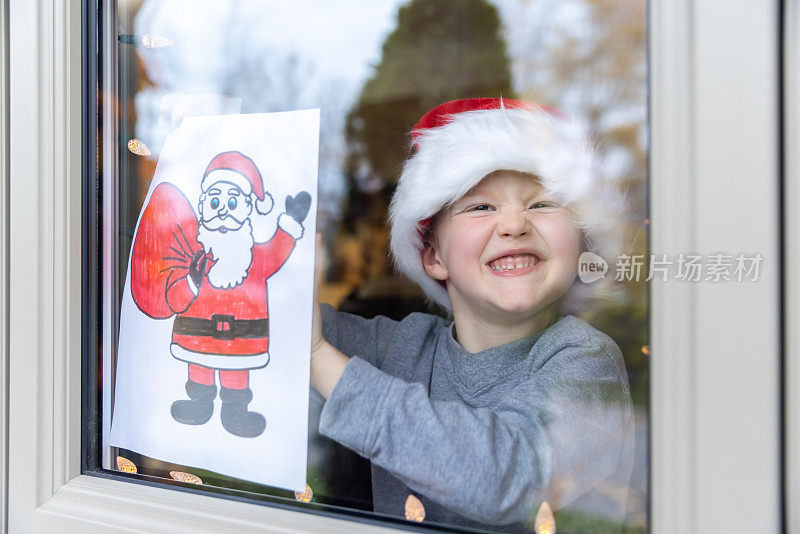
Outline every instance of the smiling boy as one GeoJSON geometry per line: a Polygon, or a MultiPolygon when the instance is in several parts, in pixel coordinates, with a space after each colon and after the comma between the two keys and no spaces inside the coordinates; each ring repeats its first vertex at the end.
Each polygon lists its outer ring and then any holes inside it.
{"type": "Polygon", "coordinates": [[[535,513],[544,500],[555,509],[596,505],[597,487],[613,485],[623,497],[606,506],[604,516],[622,521],[633,450],[632,414],[627,376],[620,349],[610,338],[569,313],[581,309],[600,286],[586,287],[576,280],[579,255],[588,250],[608,256],[620,231],[614,216],[623,212],[623,197],[596,176],[592,148],[582,130],[558,114],[524,102],[495,99],[472,99],[445,103],[430,111],[414,128],[416,152],[406,163],[391,205],[392,251],[399,269],[422,287],[429,297],[452,312],[452,322],[428,314],[412,314],[399,323],[383,317],[367,320],[323,307],[315,320],[311,368],[311,383],[326,399],[319,430],[372,461],[374,511],[403,516],[406,499],[413,493],[424,504],[426,521],[505,531],[531,531],[535,513]]]}
{"type": "Polygon", "coordinates": [[[464,196],[438,215],[432,225],[434,230],[423,252],[423,265],[427,274],[435,280],[448,281],[448,290],[460,344],[472,353],[541,332],[555,319],[558,301],[572,285],[580,251],[580,233],[572,224],[566,210],[538,182],[533,176],[511,171],[497,171],[490,174],[464,196]]]}

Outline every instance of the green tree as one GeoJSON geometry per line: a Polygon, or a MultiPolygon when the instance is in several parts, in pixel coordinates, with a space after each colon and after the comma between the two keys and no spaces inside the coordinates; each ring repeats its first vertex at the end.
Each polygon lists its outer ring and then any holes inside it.
{"type": "MultiPolygon", "coordinates": [[[[355,105],[348,115],[345,130],[348,149],[345,161],[345,173],[348,189],[348,199],[343,216],[344,232],[365,245],[375,241],[371,233],[384,231],[388,203],[405,159],[409,156],[409,132],[426,111],[445,101],[467,97],[512,96],[510,65],[505,42],[501,34],[501,22],[496,8],[485,0],[413,0],[398,10],[396,27],[383,43],[381,59],[364,85],[355,105]]],[[[385,250],[370,251],[364,276],[370,278],[388,272],[385,250]]]]}
{"type": "Polygon", "coordinates": [[[392,183],[398,176],[407,153],[408,133],[419,118],[428,110],[439,103],[457,98],[511,95],[511,77],[505,43],[502,38],[500,20],[496,9],[484,0],[414,0],[398,10],[396,28],[383,43],[381,60],[365,84],[355,107],[348,116],[347,135],[350,148],[347,169],[359,175],[361,184],[377,179],[385,184],[392,183]]]}

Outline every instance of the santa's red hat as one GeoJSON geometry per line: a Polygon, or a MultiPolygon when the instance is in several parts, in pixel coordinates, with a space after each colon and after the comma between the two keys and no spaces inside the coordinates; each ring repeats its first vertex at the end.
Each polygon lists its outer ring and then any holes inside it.
{"type": "MultiPolygon", "coordinates": [[[[588,131],[577,121],[554,109],[523,101],[498,98],[474,98],[443,103],[425,114],[412,131],[412,143],[417,151],[406,161],[390,206],[391,248],[397,268],[421,287],[430,298],[450,310],[451,304],[444,285],[428,276],[423,267],[421,257],[426,226],[436,214],[463,196],[489,174],[499,170],[515,171],[537,175],[544,187],[571,209],[575,225],[583,231],[585,248],[598,254],[611,264],[621,248],[621,226],[619,217],[625,213],[625,196],[599,175],[594,145],[588,131]]],[[[585,297],[603,284],[588,289],[576,282],[561,311],[572,313],[585,302],[585,297]]]]}
{"type": "Polygon", "coordinates": [[[222,181],[234,184],[246,195],[255,195],[258,200],[258,212],[263,213],[269,212],[272,206],[272,197],[264,190],[262,176],[252,159],[237,151],[230,151],[216,155],[209,164],[203,176],[201,183],[201,189],[204,193],[212,184],[222,181]]]}

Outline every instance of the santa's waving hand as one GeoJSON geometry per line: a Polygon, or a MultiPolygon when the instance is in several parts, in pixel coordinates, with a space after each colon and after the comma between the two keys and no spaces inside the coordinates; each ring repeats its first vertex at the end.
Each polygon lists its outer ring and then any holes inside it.
{"type": "Polygon", "coordinates": [[[181,423],[197,425],[206,423],[212,417],[217,388],[215,378],[219,374],[222,424],[228,432],[241,437],[256,437],[264,431],[266,421],[262,415],[247,409],[253,395],[249,385],[249,370],[264,367],[268,364],[269,318],[266,280],[280,269],[303,234],[302,223],[309,211],[312,197],[305,191],[286,197],[285,210],[278,218],[278,227],[271,239],[264,243],[254,242],[251,217],[269,213],[273,206],[272,196],[264,190],[261,175],[252,160],[239,152],[226,152],[213,157],[202,178],[197,217],[186,197],[173,184],[163,183],[156,187],[141,217],[131,256],[132,292],[134,300],[141,311],[156,319],[174,318],[170,353],[188,364],[187,399],[174,402],[171,408],[172,418],[181,423]]]}

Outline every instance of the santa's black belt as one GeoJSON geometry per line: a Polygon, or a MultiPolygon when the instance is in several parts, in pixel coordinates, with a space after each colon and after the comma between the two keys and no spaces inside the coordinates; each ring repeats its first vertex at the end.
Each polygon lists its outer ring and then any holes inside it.
{"type": "Polygon", "coordinates": [[[232,315],[214,314],[208,319],[179,316],[175,318],[173,329],[174,334],[194,336],[206,336],[224,340],[265,338],[269,336],[269,323],[267,318],[250,320],[246,319],[237,319],[232,315]]]}

